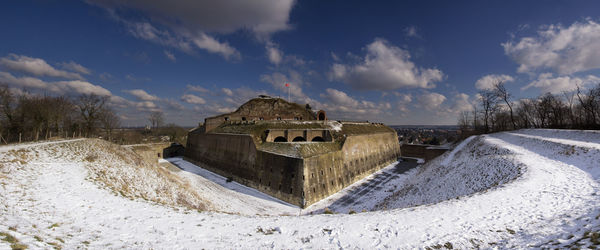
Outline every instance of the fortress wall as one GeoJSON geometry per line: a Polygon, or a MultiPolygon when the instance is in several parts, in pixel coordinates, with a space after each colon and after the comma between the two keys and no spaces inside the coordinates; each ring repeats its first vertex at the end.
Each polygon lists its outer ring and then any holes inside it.
{"type": "Polygon", "coordinates": [[[396,133],[379,133],[377,134],[351,135],[347,137],[341,151],[333,152],[312,157],[305,159],[305,175],[307,179],[305,186],[305,192],[306,206],[311,204],[339,191],[349,185],[365,177],[397,160],[400,153],[400,148],[397,139],[396,133]]]}
{"type": "Polygon", "coordinates": [[[425,152],[425,160],[428,161],[433,159],[441,155],[447,151],[448,151],[448,149],[442,148],[427,148],[425,152]]]}
{"type": "Polygon", "coordinates": [[[431,160],[444,153],[449,150],[445,148],[439,148],[431,145],[415,144],[402,144],[401,148],[402,156],[409,157],[423,158],[427,161],[431,160]]]}
{"type": "Polygon", "coordinates": [[[401,147],[401,155],[407,157],[412,157],[421,158],[425,159],[426,157],[426,148],[430,146],[430,145],[409,144],[402,144],[401,147]]]}
{"type": "Polygon", "coordinates": [[[306,206],[318,201],[342,189],[344,186],[340,184],[338,177],[343,175],[343,156],[341,151],[337,151],[319,155],[304,159],[305,163],[304,174],[306,180],[304,184],[305,198],[306,206]]]}
{"type": "Polygon", "coordinates": [[[263,192],[295,205],[302,205],[302,181],[300,173],[303,167],[303,160],[261,151],[257,151],[252,137],[248,135],[190,133],[185,153],[186,160],[196,163],[200,163],[202,167],[225,177],[231,177],[235,181],[263,192]]]}

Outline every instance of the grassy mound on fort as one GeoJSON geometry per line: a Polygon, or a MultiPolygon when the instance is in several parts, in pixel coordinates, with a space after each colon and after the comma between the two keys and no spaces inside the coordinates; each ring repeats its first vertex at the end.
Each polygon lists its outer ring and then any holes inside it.
{"type": "Polygon", "coordinates": [[[5,164],[1,165],[2,171],[7,173],[23,168],[41,168],[36,171],[44,171],[43,166],[49,162],[64,164],[81,164],[89,171],[88,179],[103,187],[112,191],[116,194],[131,199],[142,199],[170,206],[184,207],[196,210],[208,210],[211,205],[192,189],[187,181],[159,166],[157,161],[154,165],[132,150],[103,140],[95,139],[80,140],[55,144],[42,145],[25,149],[7,151],[6,158],[12,159],[5,164]]]}

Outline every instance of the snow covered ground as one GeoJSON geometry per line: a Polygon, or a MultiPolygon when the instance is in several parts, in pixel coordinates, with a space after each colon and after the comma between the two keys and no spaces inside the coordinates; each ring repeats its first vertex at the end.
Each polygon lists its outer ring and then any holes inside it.
{"type": "MultiPolygon", "coordinates": [[[[521,130],[472,137],[441,157],[414,169],[395,174],[393,165],[370,177],[385,176],[390,179],[366,192],[360,188],[350,188],[303,211],[234,183],[223,183],[223,179],[183,161],[173,162],[184,169],[163,181],[135,181],[135,170],[121,171],[115,169],[136,167],[134,162],[100,153],[93,163],[69,155],[77,153],[86,156],[85,150],[99,150],[85,145],[89,140],[19,146],[0,147],[0,250],[17,242],[32,248],[48,248],[52,246],[102,248],[341,248],[406,248],[429,247],[480,248],[585,247],[600,243],[600,132],[590,131],[539,130],[521,130]],[[129,180],[131,192],[121,194],[97,178],[102,171],[100,162],[108,162],[106,173],[131,173],[129,180]],[[203,210],[220,210],[228,213],[200,211],[182,207],[177,198],[203,203],[203,210]],[[335,201],[353,195],[368,212],[361,212],[352,207],[353,201],[346,205],[335,201]],[[172,190],[176,186],[164,184],[165,192],[160,191],[162,182],[178,181],[191,193],[179,194],[172,190]],[[327,207],[340,214],[315,214],[327,207]],[[251,214],[291,214],[287,216],[268,216],[251,214]],[[143,193],[138,187],[144,187],[155,191],[143,193]],[[15,236],[10,244],[5,235],[15,236]],[[359,213],[347,214],[351,208],[359,213]],[[166,194],[176,196],[171,201],[166,194]]],[[[143,178],[161,179],[145,169],[143,178]]]]}

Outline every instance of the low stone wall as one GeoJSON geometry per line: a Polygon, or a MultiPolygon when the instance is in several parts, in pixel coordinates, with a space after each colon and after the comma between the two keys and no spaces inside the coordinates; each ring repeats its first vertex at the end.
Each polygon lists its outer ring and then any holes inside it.
{"type": "Polygon", "coordinates": [[[431,160],[448,151],[448,149],[434,146],[430,145],[420,144],[401,144],[401,156],[408,157],[421,158],[427,161],[431,160]]]}
{"type": "Polygon", "coordinates": [[[170,143],[150,143],[146,144],[126,145],[124,145],[124,147],[128,147],[141,156],[146,161],[153,164],[157,163],[159,159],[163,158],[164,157],[163,152],[163,150],[171,145],[170,143]]]}

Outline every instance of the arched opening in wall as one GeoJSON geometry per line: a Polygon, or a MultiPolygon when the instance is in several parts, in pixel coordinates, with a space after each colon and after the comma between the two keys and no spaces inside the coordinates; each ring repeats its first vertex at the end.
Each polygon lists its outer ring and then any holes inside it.
{"type": "Polygon", "coordinates": [[[296,142],[303,142],[307,140],[305,138],[301,136],[298,136],[296,137],[291,141],[296,142]]]}
{"type": "Polygon", "coordinates": [[[325,120],[327,119],[325,111],[321,110],[317,112],[317,119],[320,120],[325,120]]]}
{"type": "Polygon", "coordinates": [[[274,141],[275,142],[287,142],[287,139],[286,138],[282,136],[279,136],[275,138],[274,141]]]}
{"type": "Polygon", "coordinates": [[[314,137],[311,141],[314,142],[323,142],[325,141],[323,137],[319,136],[314,137]]]}
{"type": "Polygon", "coordinates": [[[229,117],[224,117],[225,122],[226,121],[229,121],[229,117]]]}
{"type": "Polygon", "coordinates": [[[241,117],[242,121],[246,121],[246,117],[242,117],[242,119],[241,117]]]}

